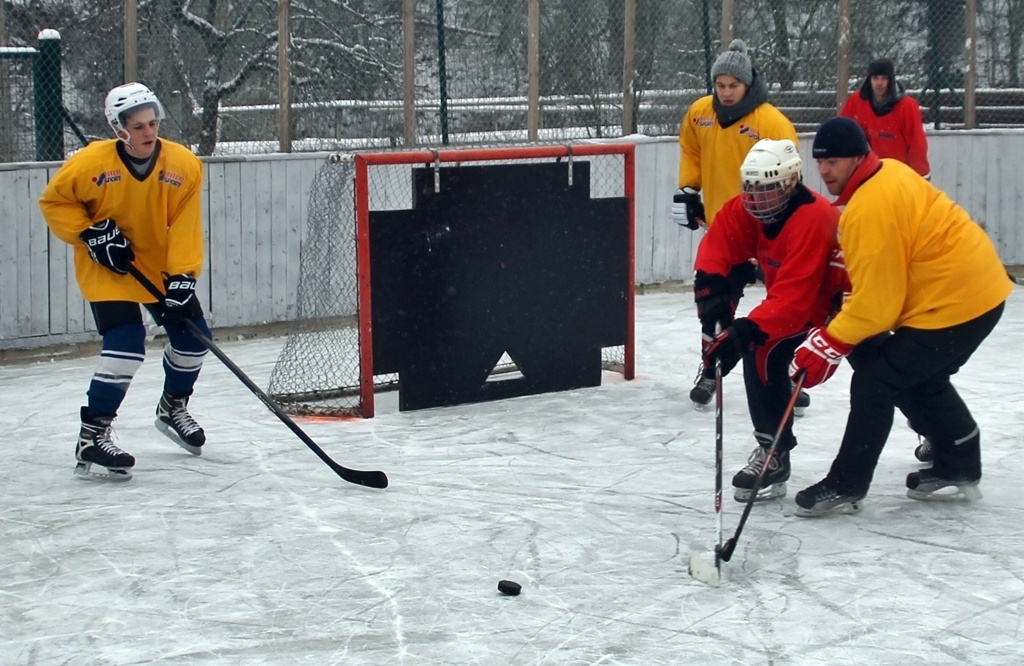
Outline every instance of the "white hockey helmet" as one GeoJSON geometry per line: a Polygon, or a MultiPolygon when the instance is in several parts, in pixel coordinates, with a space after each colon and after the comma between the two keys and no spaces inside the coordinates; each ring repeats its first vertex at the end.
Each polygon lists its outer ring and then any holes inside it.
{"type": "Polygon", "coordinates": [[[119,139],[127,143],[127,132],[124,126],[125,117],[128,112],[147,105],[153,107],[157,120],[162,120],[164,116],[163,108],[157,96],[146,86],[140,83],[132,82],[115,87],[108,92],[105,99],[105,114],[108,122],[119,139]]]}
{"type": "Polygon", "coordinates": [[[801,181],[802,160],[793,141],[786,139],[777,140],[769,139],[761,139],[750,149],[740,168],[742,200],[745,210],[764,224],[772,224],[779,221],[796,186],[801,181]]]}

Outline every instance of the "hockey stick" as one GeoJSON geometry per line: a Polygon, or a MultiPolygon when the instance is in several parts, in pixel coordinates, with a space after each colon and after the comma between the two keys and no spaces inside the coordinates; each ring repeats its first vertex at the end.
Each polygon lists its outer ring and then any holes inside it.
{"type": "Polygon", "coordinates": [[[778,442],[785,427],[791,416],[807,373],[801,370],[796,379],[792,394],[787,405],[759,473],[755,481],[734,534],[724,545],[716,549],[716,560],[728,562],[733,555],[736,545],[768,470],[770,464],[776,452],[778,442]]]}
{"type": "MultiPolygon", "coordinates": [[[[265,406],[287,426],[329,467],[345,481],[373,488],[387,488],[388,478],[383,471],[364,471],[347,468],[335,462],[257,385],[228,357],[211,338],[207,337],[195,323],[188,319],[181,320],[188,330],[199,340],[255,395],[262,401],[265,406]]],[[[144,275],[133,265],[129,264],[128,271],[143,287],[162,303],[165,295],[144,275]]]]}
{"type": "MultiPolygon", "coordinates": [[[[715,469],[716,473],[715,484],[714,506],[716,515],[716,522],[717,542],[715,548],[715,562],[713,567],[706,562],[698,554],[691,554],[688,571],[691,576],[706,583],[717,586],[720,580],[721,559],[719,555],[722,549],[723,529],[722,515],[723,475],[723,399],[721,359],[716,356],[715,367],[716,389],[715,393],[716,409],[715,456],[715,469]]],[[[721,325],[716,323],[716,337],[721,331],[721,325]]]]}
{"type": "MultiPolygon", "coordinates": [[[[724,427],[723,422],[723,395],[721,358],[716,356],[715,363],[716,391],[715,397],[716,404],[715,465],[716,469],[715,490],[716,533],[717,537],[715,565],[716,575],[720,575],[721,564],[718,555],[723,543],[723,456],[724,449],[723,436],[724,427]]],[[[717,329],[721,330],[720,324],[717,329]]]]}

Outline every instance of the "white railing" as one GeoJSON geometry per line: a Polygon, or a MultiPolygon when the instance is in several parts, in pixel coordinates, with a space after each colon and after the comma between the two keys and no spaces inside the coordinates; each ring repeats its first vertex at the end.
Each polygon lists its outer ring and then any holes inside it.
{"type": "MultiPolygon", "coordinates": [[[[213,328],[246,327],[287,321],[294,316],[300,267],[300,242],[304,236],[311,184],[327,153],[206,158],[204,205],[208,259],[198,287],[213,328]]],[[[96,340],[92,318],[77,289],[68,246],[50,235],[36,204],[57,163],[0,164],[0,325],[0,350],[96,340]]],[[[947,191],[985,227],[1006,265],[1024,265],[1024,232],[1019,222],[1024,186],[1019,170],[1019,156],[1024,154],[1024,130],[1002,129],[929,133],[933,182],[947,191]]],[[[693,256],[701,235],[671,223],[668,203],[676,187],[679,151],[675,138],[634,136],[616,140],[636,142],[636,282],[690,281],[693,256]]],[[[809,154],[812,135],[801,135],[801,151],[805,159],[805,182],[820,191],[820,182],[809,154]]]]}

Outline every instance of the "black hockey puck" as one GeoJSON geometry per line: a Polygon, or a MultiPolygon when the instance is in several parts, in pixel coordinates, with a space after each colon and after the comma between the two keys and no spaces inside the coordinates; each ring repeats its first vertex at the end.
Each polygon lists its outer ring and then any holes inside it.
{"type": "Polygon", "coordinates": [[[513,596],[519,595],[521,591],[521,585],[513,581],[507,580],[500,580],[497,586],[499,591],[506,595],[513,596]]]}

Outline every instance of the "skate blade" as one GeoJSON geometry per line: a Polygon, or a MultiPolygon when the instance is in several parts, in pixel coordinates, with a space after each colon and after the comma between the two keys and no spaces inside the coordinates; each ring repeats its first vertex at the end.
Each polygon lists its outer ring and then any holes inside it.
{"type": "Polygon", "coordinates": [[[696,554],[691,554],[688,567],[688,572],[690,576],[699,581],[714,587],[718,587],[720,582],[720,571],[715,565],[708,562],[696,554]]]}
{"type": "Polygon", "coordinates": [[[116,482],[122,482],[130,480],[133,477],[130,468],[107,468],[99,465],[97,466],[105,472],[95,472],[91,470],[93,463],[79,461],[76,465],[74,473],[77,477],[87,480],[96,480],[116,482]]]}
{"type": "Polygon", "coordinates": [[[793,407],[793,413],[794,417],[802,417],[805,415],[806,407],[793,407]]]}
{"type": "Polygon", "coordinates": [[[710,411],[715,407],[710,403],[704,404],[696,402],[692,402],[693,407],[695,411],[700,412],[706,412],[710,411]]]}
{"type": "MultiPolygon", "coordinates": [[[[774,499],[786,497],[787,491],[787,486],[785,482],[780,482],[767,487],[761,487],[753,503],[759,503],[768,501],[774,499]]],[[[748,502],[751,495],[750,489],[734,487],[734,498],[737,502],[744,503],[748,502]]]]}
{"type": "Polygon", "coordinates": [[[837,515],[855,515],[860,513],[863,509],[862,500],[855,500],[851,502],[845,502],[836,506],[818,509],[806,509],[798,505],[794,513],[797,517],[812,518],[823,517],[837,515]]]}
{"type": "Polygon", "coordinates": [[[980,500],[983,496],[976,482],[972,484],[925,484],[916,489],[908,489],[907,496],[912,499],[924,501],[970,502],[980,500]]]}
{"type": "Polygon", "coordinates": [[[202,447],[193,446],[183,441],[171,427],[158,418],[155,422],[157,429],[169,439],[179,446],[195,456],[201,456],[202,451],[202,447]]]}

